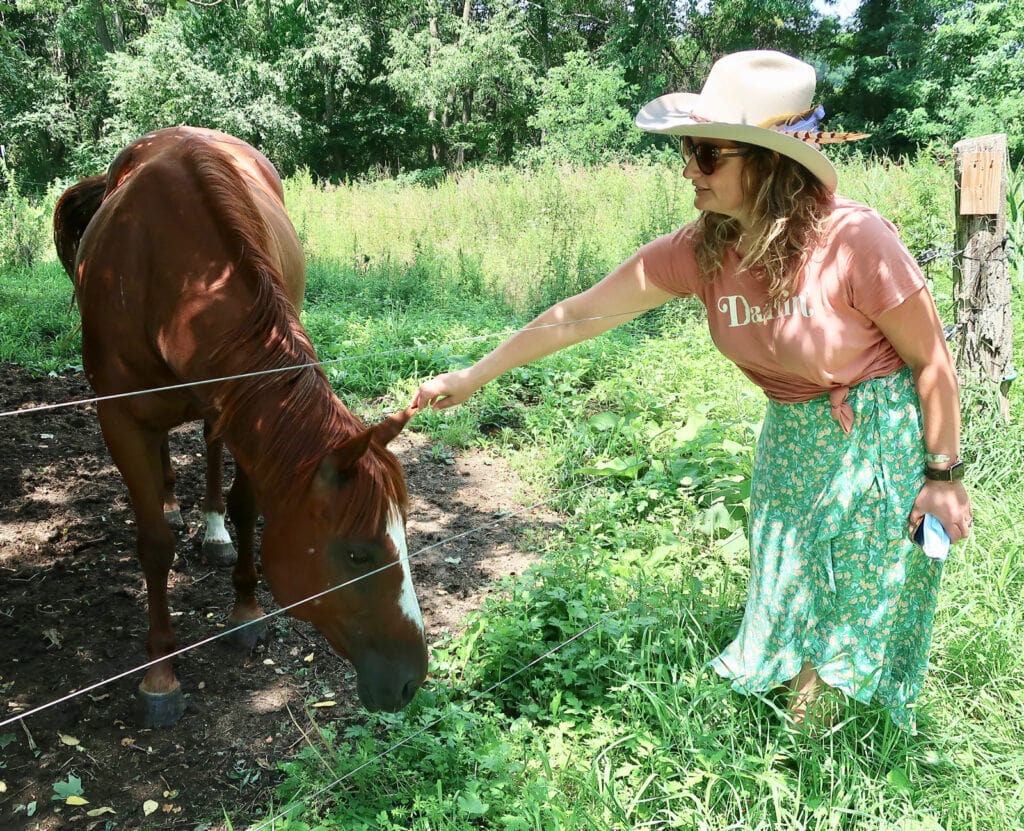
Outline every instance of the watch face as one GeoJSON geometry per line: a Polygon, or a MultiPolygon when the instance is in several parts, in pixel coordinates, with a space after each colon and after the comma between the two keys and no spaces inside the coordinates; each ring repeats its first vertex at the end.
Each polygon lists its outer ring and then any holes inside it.
{"type": "Polygon", "coordinates": [[[949,468],[944,470],[939,470],[931,468],[926,468],[925,474],[926,478],[935,481],[958,481],[962,479],[964,471],[964,467],[962,462],[957,462],[949,468]]]}

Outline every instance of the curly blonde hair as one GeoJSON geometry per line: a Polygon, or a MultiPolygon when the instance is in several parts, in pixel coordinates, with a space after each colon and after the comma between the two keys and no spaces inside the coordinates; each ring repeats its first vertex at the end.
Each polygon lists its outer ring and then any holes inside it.
{"type": "MultiPolygon", "coordinates": [[[[746,251],[739,269],[750,269],[766,282],[769,304],[778,304],[793,294],[806,258],[822,234],[832,193],[807,169],[794,160],[773,151],[753,145],[741,145],[751,149],[743,158],[742,188],[749,216],[753,221],[752,231],[742,236],[746,251]]],[[[739,242],[742,231],[736,219],[717,213],[703,212],[698,220],[695,240],[697,263],[702,273],[710,280],[721,270],[726,248],[739,242]]]]}

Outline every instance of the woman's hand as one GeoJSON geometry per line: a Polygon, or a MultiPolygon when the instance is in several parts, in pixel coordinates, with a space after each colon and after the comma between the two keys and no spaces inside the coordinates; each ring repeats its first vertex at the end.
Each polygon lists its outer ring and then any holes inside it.
{"type": "Polygon", "coordinates": [[[926,480],[916,498],[908,518],[908,525],[910,536],[914,533],[926,514],[931,514],[939,520],[953,543],[957,542],[970,534],[973,521],[973,514],[970,500],[962,483],[926,480]]]}
{"type": "Polygon", "coordinates": [[[466,369],[454,372],[441,374],[424,383],[419,387],[412,400],[411,406],[418,409],[423,409],[429,406],[436,410],[440,410],[455,406],[464,402],[479,388],[469,377],[466,369]]]}

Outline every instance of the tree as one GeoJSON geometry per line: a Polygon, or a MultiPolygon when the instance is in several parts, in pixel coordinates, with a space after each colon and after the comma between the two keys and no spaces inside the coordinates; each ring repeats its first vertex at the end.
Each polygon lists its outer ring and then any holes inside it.
{"type": "Polygon", "coordinates": [[[624,78],[623,68],[617,64],[599,66],[587,52],[581,50],[567,54],[564,65],[551,68],[540,86],[536,112],[530,119],[530,125],[541,132],[540,154],[545,158],[582,164],[590,164],[621,158],[637,146],[641,138],[633,123],[633,110],[623,105],[631,98],[631,90],[624,78]]]}
{"type": "Polygon", "coordinates": [[[824,17],[813,8],[812,0],[682,0],[682,30],[677,42],[678,60],[672,88],[677,90],[698,91],[714,61],[727,53],[752,49],[774,49],[788,53],[813,63],[824,47],[834,38],[838,24],[835,19],[824,17]]]}
{"type": "Polygon", "coordinates": [[[956,5],[943,15],[925,53],[922,70],[931,83],[922,104],[942,126],[942,136],[951,144],[963,138],[996,133],[1007,133],[1010,156],[1018,161],[1024,158],[1024,0],[997,1],[956,5]]]}
{"type": "Polygon", "coordinates": [[[432,149],[429,157],[432,164],[461,163],[469,152],[476,157],[501,157],[512,142],[509,135],[518,136],[526,116],[525,101],[532,82],[532,70],[522,54],[521,45],[524,35],[514,3],[502,0],[479,10],[480,14],[473,18],[469,4],[463,1],[457,16],[431,0],[423,8],[423,16],[410,22],[406,27],[392,30],[389,40],[390,56],[387,61],[387,83],[405,105],[422,113],[430,131],[432,149]]]}
{"type": "Polygon", "coordinates": [[[942,127],[922,104],[930,94],[931,81],[922,73],[922,61],[928,42],[934,31],[944,4],[957,0],[865,0],[854,16],[853,30],[838,39],[830,52],[832,65],[842,65],[845,79],[837,81],[833,99],[845,127],[873,133],[864,145],[899,155],[910,152],[915,146],[939,134],[942,127]]]}
{"type": "Polygon", "coordinates": [[[285,172],[297,165],[301,123],[296,112],[287,105],[286,81],[281,70],[260,51],[260,20],[226,6],[204,7],[200,13],[174,8],[155,21],[146,33],[132,41],[125,50],[109,54],[104,61],[103,71],[114,110],[104,122],[101,144],[108,158],[137,136],[153,129],[182,124],[220,129],[263,148],[285,172]]]}

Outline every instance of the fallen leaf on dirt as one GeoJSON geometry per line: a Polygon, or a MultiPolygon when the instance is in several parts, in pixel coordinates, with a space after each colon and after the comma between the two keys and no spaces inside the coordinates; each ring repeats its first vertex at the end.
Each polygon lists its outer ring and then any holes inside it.
{"type": "Polygon", "coordinates": [[[120,740],[120,744],[125,747],[128,747],[134,745],[136,740],[130,737],[124,737],[120,740]]]}
{"type": "Polygon", "coordinates": [[[79,798],[83,792],[80,778],[73,775],[69,775],[67,780],[55,782],[53,785],[54,796],[50,798],[56,800],[65,799],[69,805],[72,798],[79,798]]]}
{"type": "Polygon", "coordinates": [[[332,700],[322,700],[324,701],[319,701],[312,704],[312,708],[321,708],[332,707],[336,706],[336,701],[332,700]]]}
{"type": "Polygon", "coordinates": [[[5,782],[1,780],[0,781],[0,794],[6,793],[7,791],[7,786],[5,782]]]}
{"type": "Polygon", "coordinates": [[[68,735],[59,733],[59,738],[61,742],[65,745],[70,746],[77,746],[81,743],[78,738],[68,735]]]}
{"type": "Polygon", "coordinates": [[[154,800],[146,800],[143,804],[143,811],[145,816],[148,816],[154,812],[159,808],[159,804],[154,800]]]}
{"type": "Polygon", "coordinates": [[[312,662],[314,659],[314,653],[310,653],[303,658],[304,662],[312,662]]]}
{"type": "Polygon", "coordinates": [[[83,797],[75,795],[72,795],[67,797],[65,804],[73,806],[80,806],[89,804],[88,800],[83,797]]]}
{"type": "Polygon", "coordinates": [[[89,810],[86,815],[89,817],[96,817],[108,814],[114,814],[116,813],[114,809],[108,806],[98,808],[89,810]]]}

